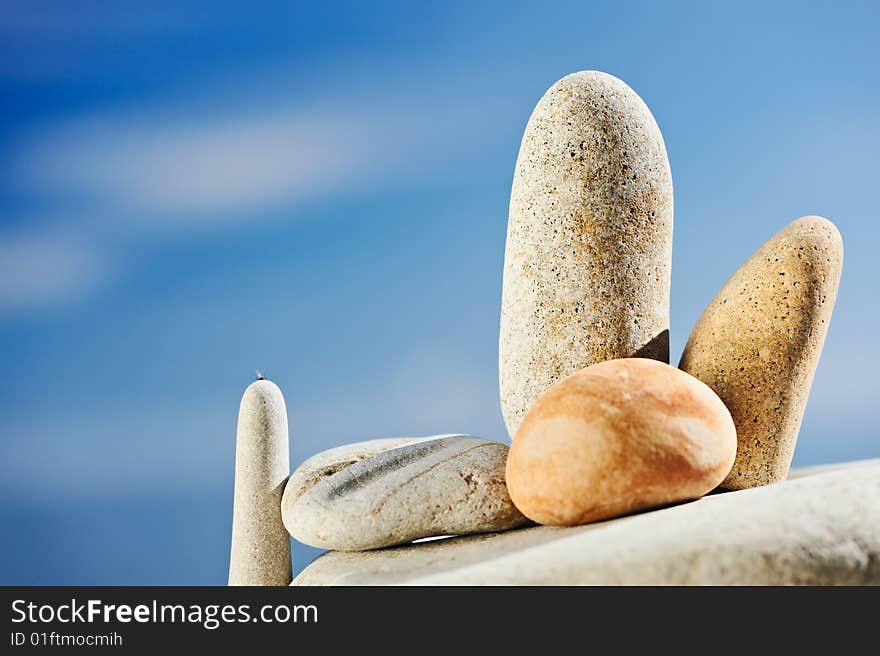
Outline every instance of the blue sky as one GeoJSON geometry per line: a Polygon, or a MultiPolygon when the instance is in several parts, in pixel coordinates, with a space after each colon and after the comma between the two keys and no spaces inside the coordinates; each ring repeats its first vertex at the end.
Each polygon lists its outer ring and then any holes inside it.
{"type": "MultiPolygon", "coordinates": [[[[598,68],[626,80],[650,106],[666,139],[676,189],[671,341],[675,362],[700,311],[732,272],[769,236],[798,216],[817,213],[836,221],[846,243],[843,282],[794,459],[800,465],[880,456],[876,417],[878,356],[871,334],[880,320],[876,299],[878,226],[875,194],[880,136],[880,49],[875,38],[880,12],[873,3],[626,3],[453,3],[233,5],[159,1],[136,8],[111,2],[0,2],[0,345],[4,374],[0,379],[0,522],[0,584],[223,584],[228,561],[236,414],[241,393],[257,368],[279,384],[287,398],[294,465],[325,447],[372,437],[458,432],[506,440],[497,399],[497,327],[509,190],[522,128],[543,90],[568,72],[598,68]]],[[[295,567],[300,570],[316,551],[295,546],[295,567]]]]}

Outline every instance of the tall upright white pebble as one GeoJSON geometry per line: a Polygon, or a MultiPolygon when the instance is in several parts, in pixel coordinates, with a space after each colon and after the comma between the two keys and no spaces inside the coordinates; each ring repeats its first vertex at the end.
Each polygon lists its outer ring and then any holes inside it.
{"type": "Polygon", "coordinates": [[[608,360],[632,357],[650,358],[669,363],[669,309],[673,216],[673,186],[666,148],[658,126],[644,101],[621,80],[601,72],[587,71],[570,74],[553,85],[540,100],[526,126],[516,165],[511,194],[504,269],[499,346],[500,401],[511,439],[535,400],[554,383],[587,366],[608,360]]]}
{"type": "Polygon", "coordinates": [[[229,585],[288,585],[292,579],[290,537],[282,522],[281,499],[289,474],[288,424],[285,403],[280,389],[272,382],[261,377],[246,389],[240,405],[237,430],[233,520],[229,580],[229,585]]]}

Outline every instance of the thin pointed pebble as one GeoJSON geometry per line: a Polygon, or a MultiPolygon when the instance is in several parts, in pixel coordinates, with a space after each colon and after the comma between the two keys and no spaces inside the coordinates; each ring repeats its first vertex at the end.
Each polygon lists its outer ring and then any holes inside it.
{"type": "Polygon", "coordinates": [[[288,585],[292,578],[290,540],[281,518],[281,499],[289,474],[288,423],[284,398],[279,388],[273,383],[261,377],[247,388],[241,401],[237,430],[233,523],[229,578],[229,585],[288,585]]]}

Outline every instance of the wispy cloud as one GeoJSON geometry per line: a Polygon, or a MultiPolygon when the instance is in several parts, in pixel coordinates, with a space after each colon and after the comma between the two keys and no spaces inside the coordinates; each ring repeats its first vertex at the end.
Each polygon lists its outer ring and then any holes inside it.
{"type": "Polygon", "coordinates": [[[358,117],[312,111],[307,113],[292,109],[288,111],[263,112],[217,119],[188,116],[156,120],[147,115],[104,116],[76,121],[46,132],[27,146],[18,161],[17,170],[22,184],[33,190],[44,190],[136,216],[149,215],[152,221],[166,219],[213,220],[229,214],[253,212],[296,203],[341,187],[360,174],[375,174],[387,125],[358,117]]]}
{"type": "Polygon", "coordinates": [[[477,152],[491,137],[492,98],[473,98],[471,103],[438,103],[429,88],[398,90],[396,97],[373,93],[306,102],[269,95],[262,104],[246,86],[225,89],[217,98],[202,97],[132,110],[114,110],[76,118],[42,129],[23,141],[12,158],[13,183],[30,192],[88,206],[90,211],[121,213],[131,217],[148,216],[150,220],[216,221],[235,214],[251,218],[255,212],[290,207],[314,198],[393,183],[446,164],[451,157],[463,158],[477,152]],[[237,98],[250,98],[244,105],[237,98]]]}
{"type": "Polygon", "coordinates": [[[88,243],[63,232],[42,231],[26,232],[8,232],[0,233],[0,316],[26,311],[41,310],[48,307],[77,301],[95,290],[106,277],[108,271],[106,258],[102,258],[88,243]]]}
{"type": "Polygon", "coordinates": [[[64,244],[51,224],[29,221],[33,240],[9,240],[4,248],[6,266],[16,269],[15,283],[0,279],[0,298],[4,308],[25,307],[28,298],[66,298],[74,288],[84,289],[99,278],[101,254],[84,248],[81,243],[98,244],[110,233],[120,249],[143,245],[143,239],[175,240],[181,225],[214,230],[226,224],[283,216],[293,220],[302,204],[338,200],[361,192],[405,185],[418,176],[429,177],[463,159],[476,158],[492,136],[492,111],[500,99],[474,96],[470,102],[438,102],[431,85],[396,86],[393,91],[358,86],[344,91],[326,85],[295,97],[274,91],[263,76],[257,83],[240,80],[135,106],[105,108],[50,124],[41,124],[19,135],[8,159],[9,181],[17,195],[37,199],[52,210],[87,218],[68,221],[65,226],[76,239],[64,244]]]}

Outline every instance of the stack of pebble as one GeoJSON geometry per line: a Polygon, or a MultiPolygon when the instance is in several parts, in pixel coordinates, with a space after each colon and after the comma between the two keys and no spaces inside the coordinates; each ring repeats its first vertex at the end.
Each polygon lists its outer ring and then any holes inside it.
{"type": "Polygon", "coordinates": [[[718,487],[734,490],[765,485],[786,479],[814,373],[830,319],[841,273],[842,241],[832,222],[813,215],[791,222],[767,242],[729,279],[698,320],[677,369],[669,364],[669,306],[673,212],[672,181],[663,137],[647,106],[624,82],[601,72],[579,72],[561,79],[541,98],[526,127],[514,174],[506,247],[499,351],[501,406],[513,446],[466,435],[371,440],[327,450],[305,461],[289,478],[287,419],[281,391],[261,378],[246,390],[239,415],[230,584],[288,584],[291,580],[289,536],[316,547],[347,551],[375,549],[433,536],[501,531],[529,524],[579,525],[702,496],[718,487]]]}

